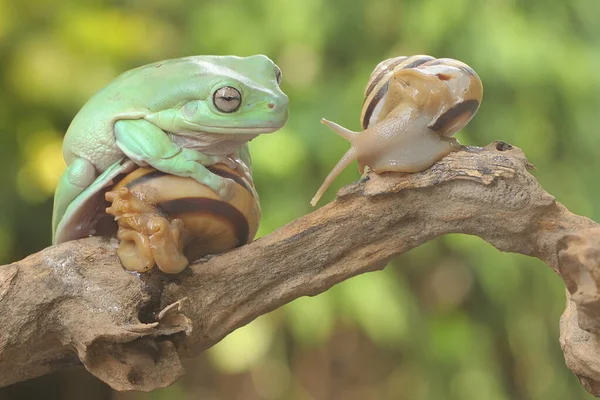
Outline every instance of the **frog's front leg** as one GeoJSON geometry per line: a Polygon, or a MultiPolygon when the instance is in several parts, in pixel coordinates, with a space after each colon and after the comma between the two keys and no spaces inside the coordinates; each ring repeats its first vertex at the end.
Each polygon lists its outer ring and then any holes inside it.
{"type": "Polygon", "coordinates": [[[164,131],[146,120],[120,120],[115,123],[115,133],[117,145],[125,155],[138,164],[147,164],[166,173],[186,177],[191,177],[210,188],[223,198],[228,198],[234,183],[231,179],[221,177],[209,171],[204,165],[211,165],[224,160],[225,156],[211,156],[192,149],[180,148],[174,144],[164,131]]]}

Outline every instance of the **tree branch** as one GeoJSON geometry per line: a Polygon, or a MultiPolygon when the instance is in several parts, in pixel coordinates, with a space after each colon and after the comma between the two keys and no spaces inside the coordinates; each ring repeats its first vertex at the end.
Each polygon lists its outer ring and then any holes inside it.
{"type": "Polygon", "coordinates": [[[337,200],[242,248],[197,262],[174,278],[157,272],[141,275],[124,271],[115,254],[116,242],[103,238],[90,238],[51,247],[18,262],[0,268],[0,385],[6,385],[80,363],[116,390],[151,390],[171,384],[184,373],[179,359],[197,355],[249,321],[299,297],[319,294],[333,285],[358,274],[383,268],[390,259],[446,233],[461,233],[478,236],[499,249],[540,258],[564,278],[567,288],[568,306],[561,320],[561,343],[568,365],[592,394],[600,395],[600,314],[600,299],[597,286],[600,281],[600,229],[594,221],[571,213],[540,187],[528,171],[531,166],[521,151],[500,141],[483,148],[467,148],[448,156],[428,170],[417,174],[370,174],[365,179],[341,189],[337,200]]]}

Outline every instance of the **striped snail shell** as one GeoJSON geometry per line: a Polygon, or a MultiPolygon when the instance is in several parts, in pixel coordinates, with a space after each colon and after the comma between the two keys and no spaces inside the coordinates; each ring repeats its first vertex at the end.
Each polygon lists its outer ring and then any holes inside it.
{"type": "Polygon", "coordinates": [[[141,272],[149,271],[155,264],[165,273],[180,273],[192,261],[204,256],[223,252],[250,242],[256,234],[261,214],[258,197],[249,174],[220,164],[207,167],[215,174],[231,179],[235,182],[230,199],[225,201],[206,186],[191,178],[170,175],[148,167],[138,168],[121,179],[105,197],[112,205],[105,211],[115,217],[119,226],[117,238],[121,241],[117,253],[126,269],[141,272]]]}
{"type": "Polygon", "coordinates": [[[364,93],[364,101],[360,117],[362,132],[354,132],[326,119],[320,121],[351,142],[351,147],[326,178],[311,202],[313,207],[340,172],[354,160],[358,160],[360,173],[364,173],[366,167],[377,173],[386,171],[405,172],[418,172],[426,169],[452,151],[461,147],[458,141],[451,136],[468,124],[478,110],[483,94],[482,82],[474,70],[464,63],[457,60],[446,58],[437,59],[426,55],[390,58],[378,64],[372,73],[364,93]]]}

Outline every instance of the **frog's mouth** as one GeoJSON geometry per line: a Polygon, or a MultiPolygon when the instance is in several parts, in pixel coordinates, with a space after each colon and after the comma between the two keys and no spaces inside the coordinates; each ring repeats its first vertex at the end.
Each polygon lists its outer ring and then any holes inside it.
{"type": "Polygon", "coordinates": [[[208,134],[233,135],[248,135],[253,134],[255,135],[272,133],[282,128],[283,127],[279,125],[275,126],[255,127],[245,127],[233,126],[229,127],[223,126],[209,126],[203,125],[197,127],[197,130],[188,132],[179,132],[176,134],[185,135],[196,135],[200,133],[208,134]]]}
{"type": "Polygon", "coordinates": [[[228,134],[220,134],[200,132],[176,132],[178,133],[166,132],[171,139],[179,148],[188,148],[200,151],[209,155],[227,155],[236,151],[239,147],[255,138],[260,133],[228,134]]]}

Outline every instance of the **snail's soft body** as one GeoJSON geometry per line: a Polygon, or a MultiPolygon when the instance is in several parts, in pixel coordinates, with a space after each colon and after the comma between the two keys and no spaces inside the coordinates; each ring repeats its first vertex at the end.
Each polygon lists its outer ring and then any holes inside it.
{"type": "Polygon", "coordinates": [[[378,64],[372,74],[365,90],[361,118],[362,132],[351,131],[335,123],[322,119],[323,123],[351,142],[351,147],[327,177],[311,202],[313,206],[341,171],[354,160],[358,161],[360,173],[364,173],[366,167],[375,172],[418,172],[426,169],[461,145],[452,136],[467,124],[475,114],[481,102],[483,90],[481,81],[475,71],[462,62],[448,58],[436,59],[430,56],[419,56],[391,58],[378,64]]]}

